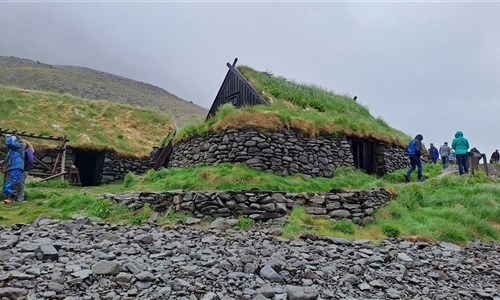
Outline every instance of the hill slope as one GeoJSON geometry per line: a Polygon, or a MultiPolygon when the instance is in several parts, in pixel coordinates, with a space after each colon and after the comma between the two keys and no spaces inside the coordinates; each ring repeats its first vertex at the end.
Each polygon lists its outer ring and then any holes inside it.
{"type": "Polygon", "coordinates": [[[0,56],[0,85],[43,91],[62,93],[67,93],[81,98],[105,100],[137,106],[157,109],[161,112],[172,116],[179,127],[195,122],[203,120],[207,113],[206,109],[178,97],[158,87],[123,77],[83,67],[51,65],[20,58],[0,56]]]}
{"type": "MultiPolygon", "coordinates": [[[[157,145],[162,137],[175,130],[171,118],[154,110],[98,100],[85,100],[67,94],[63,95],[55,93],[22,90],[15,88],[0,87],[0,127],[41,134],[60,136],[67,135],[70,141],[70,145],[96,149],[103,148],[111,148],[119,152],[139,156],[147,155],[153,145],[157,145]]],[[[29,140],[36,145],[44,145],[41,140],[29,140]]]]}

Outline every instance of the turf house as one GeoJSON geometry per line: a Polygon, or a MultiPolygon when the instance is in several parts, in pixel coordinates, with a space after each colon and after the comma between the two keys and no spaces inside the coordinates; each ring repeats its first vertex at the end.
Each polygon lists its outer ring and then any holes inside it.
{"type": "Polygon", "coordinates": [[[233,163],[245,163],[251,167],[283,175],[299,173],[313,177],[331,177],[337,166],[350,166],[362,169],[369,173],[381,175],[408,166],[404,146],[410,139],[407,135],[388,126],[382,119],[371,116],[367,109],[348,96],[338,95],[319,87],[299,83],[264,72],[259,72],[245,66],[236,67],[236,60],[231,64],[227,63],[228,71],[209,111],[206,122],[183,130],[174,139],[173,151],[164,165],[170,167],[190,167],[202,164],[213,165],[226,162],[233,163]]]}
{"type": "MultiPolygon", "coordinates": [[[[65,176],[72,183],[84,186],[93,186],[123,179],[128,172],[142,174],[150,168],[149,154],[153,146],[158,144],[161,138],[174,131],[175,127],[169,116],[158,111],[99,100],[87,100],[65,94],[23,90],[15,88],[0,87],[0,92],[3,96],[0,100],[0,130],[3,136],[10,134],[16,134],[33,145],[35,150],[35,161],[30,173],[31,176],[47,179],[65,176]],[[41,118],[40,111],[45,112],[41,118]]],[[[1,136],[0,141],[0,161],[4,159],[7,149],[1,136]]]]}

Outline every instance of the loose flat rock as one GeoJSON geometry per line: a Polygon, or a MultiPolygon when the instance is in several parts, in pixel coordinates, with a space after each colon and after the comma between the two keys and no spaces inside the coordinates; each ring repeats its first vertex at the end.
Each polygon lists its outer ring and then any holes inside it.
{"type": "Polygon", "coordinates": [[[13,299],[13,300],[22,298],[28,294],[28,292],[26,289],[10,287],[0,287],[0,296],[9,299],[13,299]]]}
{"type": "Polygon", "coordinates": [[[260,270],[260,275],[261,277],[271,281],[274,282],[279,282],[283,281],[283,277],[276,272],[271,266],[267,265],[260,270]]]}
{"type": "Polygon", "coordinates": [[[103,260],[105,261],[100,261],[93,265],[92,267],[92,271],[97,274],[102,275],[118,274],[121,270],[120,265],[117,261],[111,261],[103,260]]]}
{"type": "Polygon", "coordinates": [[[293,300],[314,300],[318,298],[319,293],[316,289],[312,287],[308,287],[296,286],[287,285],[286,287],[286,291],[288,296],[288,299],[293,300]]]}

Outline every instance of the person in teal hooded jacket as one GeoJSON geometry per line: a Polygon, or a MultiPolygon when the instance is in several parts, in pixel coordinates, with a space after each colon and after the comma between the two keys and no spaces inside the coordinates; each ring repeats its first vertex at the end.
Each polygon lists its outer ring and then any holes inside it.
{"type": "Polygon", "coordinates": [[[452,143],[452,147],[455,151],[458,166],[459,170],[459,174],[461,175],[465,172],[466,173],[468,173],[468,166],[467,155],[469,147],[469,143],[467,139],[463,137],[463,133],[461,131],[457,131],[455,135],[455,138],[452,143]]]}

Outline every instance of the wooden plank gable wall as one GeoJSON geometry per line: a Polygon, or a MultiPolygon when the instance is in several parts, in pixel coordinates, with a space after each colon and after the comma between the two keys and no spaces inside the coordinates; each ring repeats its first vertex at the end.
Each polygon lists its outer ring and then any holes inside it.
{"type": "Polygon", "coordinates": [[[263,98],[244,77],[235,67],[237,60],[236,58],[232,64],[226,63],[229,69],[224,80],[210,109],[206,119],[213,117],[221,106],[227,103],[231,103],[236,107],[240,107],[248,105],[270,105],[263,98]]]}

